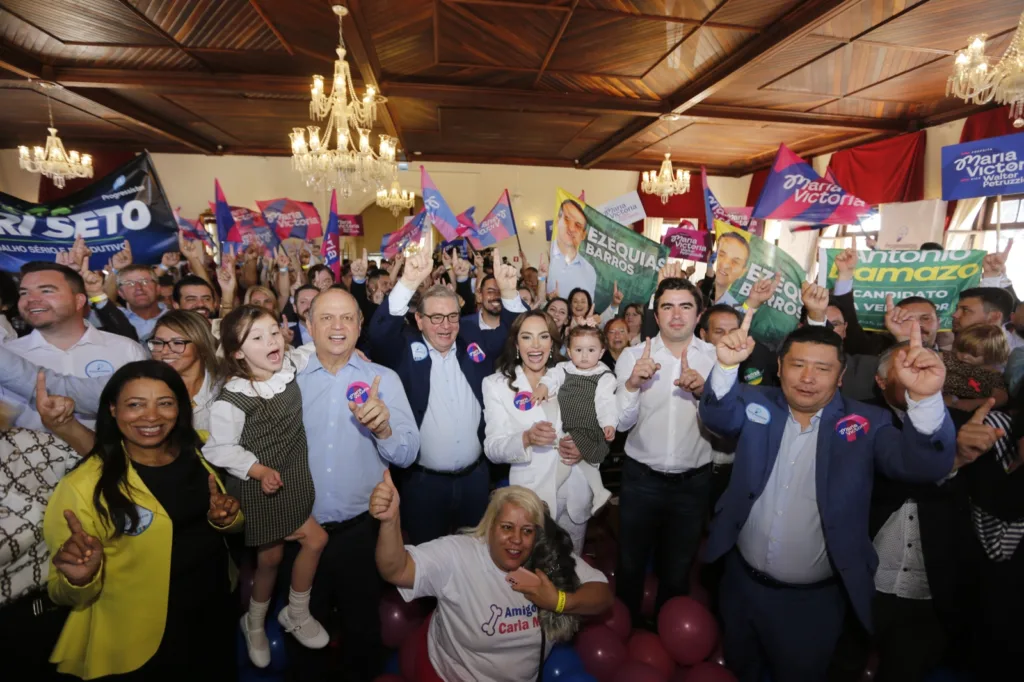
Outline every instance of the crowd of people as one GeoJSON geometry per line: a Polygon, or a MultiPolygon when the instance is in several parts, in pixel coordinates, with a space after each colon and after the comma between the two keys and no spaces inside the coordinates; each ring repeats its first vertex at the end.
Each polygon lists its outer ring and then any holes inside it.
{"type": "Polygon", "coordinates": [[[594,311],[594,269],[576,252],[577,206],[562,206],[553,263],[512,265],[498,253],[412,252],[389,261],[344,260],[338,278],[305,249],[228,248],[215,263],[199,242],[183,240],[155,266],[135,263],[127,241],[101,272],[90,269],[91,251],[81,239],[51,262],[33,262],[3,277],[0,358],[0,636],[5,669],[24,671],[23,679],[235,679],[239,665],[271,665],[270,619],[288,635],[292,679],[372,681],[386,661],[378,609],[386,583],[407,600],[437,599],[416,667],[416,681],[536,680],[554,643],[571,639],[583,618],[604,614],[618,596],[636,624],[654,626],[642,607],[647,572],[658,576],[655,610],[689,591],[698,549],[723,635],[725,663],[741,682],[858,681],[873,651],[882,682],[923,680],[940,665],[972,671],[980,681],[1023,678],[1024,539],[1024,309],[1006,276],[1006,252],[987,255],[981,285],[961,292],[950,332],[940,330],[935,304],[922,296],[887,301],[884,333],[864,331],[856,317],[853,249],[837,257],[834,289],[803,283],[801,325],[776,349],[751,335],[751,322],[779,287],[779,277],[761,279],[742,304],[729,292],[745,265],[743,240],[722,239],[716,268],[697,284],[679,264],[666,264],[650,301],[625,301],[616,284],[608,309],[594,311]],[[615,514],[618,537],[615,582],[583,560],[589,522],[598,514],[615,514]],[[607,461],[621,459],[621,479],[610,486],[607,461]]]}

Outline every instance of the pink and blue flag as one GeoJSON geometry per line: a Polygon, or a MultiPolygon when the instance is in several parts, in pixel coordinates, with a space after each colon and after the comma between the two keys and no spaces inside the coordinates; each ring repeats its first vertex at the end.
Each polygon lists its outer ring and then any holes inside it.
{"type": "Polygon", "coordinates": [[[210,207],[214,212],[216,220],[218,241],[222,251],[225,244],[230,243],[247,245],[255,241],[263,245],[265,253],[272,252],[280,245],[280,241],[274,231],[269,228],[260,214],[245,207],[230,206],[220,185],[219,180],[215,180],[215,202],[211,203],[210,207]]]}
{"type": "Polygon", "coordinates": [[[275,233],[279,240],[294,238],[311,241],[321,237],[323,233],[320,214],[311,202],[283,198],[273,200],[256,202],[261,212],[265,222],[275,233]]]}
{"type": "Polygon", "coordinates": [[[421,210],[398,230],[384,235],[381,244],[381,251],[384,257],[389,259],[393,258],[412,243],[420,241],[424,227],[427,214],[425,208],[421,210]]]}
{"type": "Polygon", "coordinates": [[[856,224],[861,216],[872,210],[867,203],[847,192],[833,181],[821,178],[808,163],[782,143],[777,153],[770,172],[753,212],[753,218],[786,220],[819,225],[844,224],[856,224]]]}
{"type": "Polygon", "coordinates": [[[516,234],[516,225],[509,196],[508,190],[506,189],[490,212],[485,216],[477,226],[467,229],[463,234],[477,251],[490,247],[505,239],[512,237],[516,234]]]}
{"type": "Polygon", "coordinates": [[[333,272],[335,282],[340,281],[341,274],[340,239],[339,220],[337,210],[337,201],[336,190],[332,190],[327,229],[323,236],[321,247],[321,254],[327,267],[333,272]]]}
{"type": "Polygon", "coordinates": [[[440,233],[445,241],[451,241],[459,237],[459,220],[447,203],[423,166],[421,166],[421,188],[425,210],[433,225],[440,233]]]}
{"type": "Polygon", "coordinates": [[[187,241],[201,241],[205,244],[212,245],[211,236],[198,220],[194,221],[183,218],[180,214],[180,207],[172,211],[180,232],[187,241]]]}

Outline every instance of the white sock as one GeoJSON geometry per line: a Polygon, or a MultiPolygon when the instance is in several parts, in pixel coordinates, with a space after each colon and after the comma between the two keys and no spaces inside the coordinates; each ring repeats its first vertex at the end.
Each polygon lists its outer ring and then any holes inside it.
{"type": "Polygon", "coordinates": [[[270,601],[262,602],[258,602],[251,598],[247,615],[249,631],[264,631],[265,621],[269,608],[270,601]]]}
{"type": "Polygon", "coordinates": [[[289,590],[289,600],[288,604],[289,616],[296,625],[303,623],[306,619],[310,617],[309,605],[311,589],[303,592],[298,592],[291,588],[289,590]]]}

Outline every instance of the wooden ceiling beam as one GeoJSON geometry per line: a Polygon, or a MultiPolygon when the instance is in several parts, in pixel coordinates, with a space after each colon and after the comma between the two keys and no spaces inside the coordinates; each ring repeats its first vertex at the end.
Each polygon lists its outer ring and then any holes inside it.
{"type": "Polygon", "coordinates": [[[623,11],[611,8],[589,7],[584,8],[589,12],[599,13],[616,16],[622,18],[630,18],[705,27],[741,31],[755,33],[760,32],[762,28],[725,22],[705,21],[675,16],[623,11]]]}
{"type": "Polygon", "coordinates": [[[120,4],[137,16],[142,21],[146,24],[158,35],[167,41],[169,47],[174,49],[193,61],[198,64],[207,71],[213,71],[209,64],[192,53],[177,41],[158,24],[128,0],[119,0],[120,4]]]}
{"type": "MultiPolygon", "coordinates": [[[[723,88],[745,69],[771,58],[783,49],[806,36],[818,25],[862,0],[808,0],[765,28],[763,32],[750,40],[702,76],[678,89],[668,100],[669,108],[678,113],[684,113],[723,88]]],[[[652,124],[649,120],[638,118],[581,156],[580,163],[582,167],[591,167],[612,152],[616,147],[645,130],[652,124]]]]}
{"type": "MultiPolygon", "coordinates": [[[[373,86],[379,95],[382,91],[380,80],[381,68],[373,44],[372,38],[366,31],[360,0],[349,0],[347,4],[350,20],[347,24],[348,30],[344,32],[346,47],[366,86],[373,86]]],[[[397,139],[401,150],[408,150],[400,127],[397,120],[390,110],[391,105],[386,103],[376,109],[386,131],[397,139]]]]}
{"type": "Polygon", "coordinates": [[[43,79],[44,66],[37,60],[7,45],[4,41],[0,40],[0,68],[10,72],[22,78],[34,80],[43,79]]]}
{"type": "Polygon", "coordinates": [[[569,10],[564,16],[554,37],[545,55],[534,81],[533,87],[536,88],[540,82],[562,38],[579,3],[579,0],[573,0],[569,10]]]}
{"type": "Polygon", "coordinates": [[[251,6],[256,13],[267,27],[273,34],[289,55],[294,56],[295,52],[293,48],[260,5],[258,0],[249,0],[251,6]]]}
{"type": "Polygon", "coordinates": [[[509,0],[442,0],[448,4],[456,4],[479,5],[501,7],[509,7],[524,10],[541,10],[561,12],[565,12],[569,11],[568,6],[562,5],[552,6],[541,3],[516,2],[509,0]]]}
{"type": "Polygon", "coordinates": [[[309,96],[311,80],[307,78],[288,76],[278,76],[242,73],[228,73],[176,72],[83,68],[54,68],[53,79],[68,87],[96,87],[112,89],[140,89],[152,92],[184,92],[234,94],[253,92],[284,95],[309,96]]]}

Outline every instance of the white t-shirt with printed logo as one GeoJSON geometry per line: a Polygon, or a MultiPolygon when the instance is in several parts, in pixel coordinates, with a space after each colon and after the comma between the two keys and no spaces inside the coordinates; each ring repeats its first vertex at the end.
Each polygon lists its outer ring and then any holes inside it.
{"type": "MultiPolygon", "coordinates": [[[[429,658],[437,674],[447,682],[473,682],[481,680],[496,682],[531,682],[536,679],[540,660],[541,629],[538,608],[505,582],[506,573],[495,565],[489,553],[486,540],[463,535],[451,535],[417,546],[406,546],[416,564],[414,588],[398,590],[406,601],[424,597],[437,597],[438,604],[429,628],[428,643],[429,658]]],[[[576,557],[576,571],[581,583],[608,581],[603,574],[576,557]]],[[[550,652],[550,641],[545,656],[550,652]]]]}

